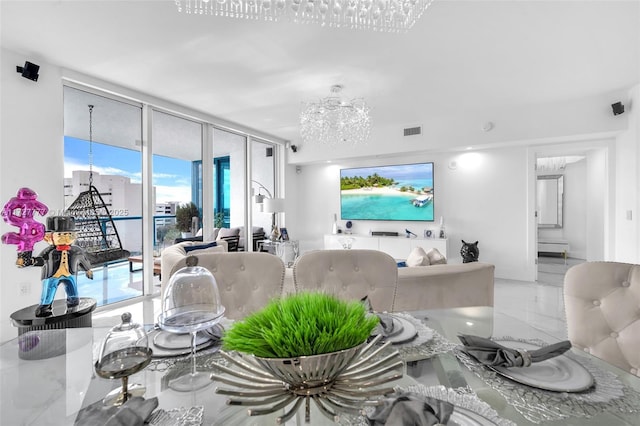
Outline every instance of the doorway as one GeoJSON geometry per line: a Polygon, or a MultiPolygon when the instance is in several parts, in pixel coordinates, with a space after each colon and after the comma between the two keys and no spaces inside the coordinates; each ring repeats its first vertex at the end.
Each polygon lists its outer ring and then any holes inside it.
{"type": "Polygon", "coordinates": [[[605,208],[607,198],[606,191],[608,179],[605,170],[606,148],[575,145],[562,148],[557,146],[546,151],[542,149],[536,152],[536,212],[535,223],[536,257],[536,281],[542,284],[557,286],[563,286],[565,273],[573,266],[588,260],[600,260],[604,258],[605,208]]]}

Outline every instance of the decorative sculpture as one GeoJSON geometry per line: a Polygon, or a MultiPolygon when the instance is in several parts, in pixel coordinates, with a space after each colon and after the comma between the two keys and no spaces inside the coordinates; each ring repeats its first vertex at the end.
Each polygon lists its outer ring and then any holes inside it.
{"type": "Polygon", "coordinates": [[[11,198],[5,205],[2,211],[3,220],[10,225],[15,226],[19,228],[19,232],[9,232],[2,235],[1,240],[3,244],[16,244],[18,252],[31,252],[35,244],[43,239],[45,234],[45,229],[44,225],[33,218],[34,214],[38,213],[43,217],[48,211],[48,207],[37,199],[36,192],[28,188],[20,188],[17,192],[16,196],[11,198]]]}
{"type": "Polygon", "coordinates": [[[461,240],[463,244],[460,253],[462,257],[464,263],[477,262],[479,256],[478,241],[471,243],[467,243],[463,240],[461,240]]]}
{"type": "Polygon", "coordinates": [[[83,269],[89,279],[93,279],[93,273],[91,269],[91,264],[87,258],[84,250],[78,246],[73,244],[76,238],[74,218],[66,216],[52,216],[47,218],[47,231],[43,240],[51,245],[46,248],[36,257],[31,257],[31,251],[25,251],[19,252],[16,262],[17,267],[42,266],[42,292],[40,304],[37,308],[35,313],[36,317],[46,317],[52,315],[52,305],[58,286],[64,284],[67,297],[66,301],[68,310],[78,305],[80,300],[78,293],[76,278],[79,268],[83,269]]]}

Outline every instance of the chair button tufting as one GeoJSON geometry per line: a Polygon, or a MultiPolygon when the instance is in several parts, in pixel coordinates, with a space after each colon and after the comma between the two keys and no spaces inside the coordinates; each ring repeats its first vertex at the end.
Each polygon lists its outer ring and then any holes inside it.
{"type": "Polygon", "coordinates": [[[585,347],[584,350],[584,352],[589,353],[590,353],[590,349],[587,347],[585,347]]]}
{"type": "Polygon", "coordinates": [[[245,270],[245,266],[243,265],[241,265],[240,268],[240,270],[244,271],[245,270]]]}
{"type": "Polygon", "coordinates": [[[598,300],[594,300],[593,303],[594,306],[600,306],[600,303],[602,303],[598,300]]]}
{"type": "Polygon", "coordinates": [[[618,333],[616,332],[611,332],[610,335],[610,337],[615,338],[619,337],[618,336],[618,333]]]}
{"type": "Polygon", "coordinates": [[[329,271],[333,271],[334,270],[333,266],[330,266],[329,269],[329,271]]]}
{"type": "Polygon", "coordinates": [[[244,306],[240,306],[236,309],[240,312],[243,312],[244,310],[244,306]]]}
{"type": "Polygon", "coordinates": [[[638,370],[635,368],[631,368],[630,371],[630,373],[634,375],[638,375],[638,370]]]}
{"type": "Polygon", "coordinates": [[[231,291],[232,290],[232,286],[230,285],[229,285],[226,287],[227,291],[231,291]]]}
{"type": "Polygon", "coordinates": [[[253,289],[257,291],[259,288],[259,287],[256,283],[253,287],[253,289]]]}
{"type": "Polygon", "coordinates": [[[347,285],[342,285],[342,289],[346,291],[347,289],[347,285]]]}
{"type": "Polygon", "coordinates": [[[356,272],[360,270],[358,266],[355,266],[354,269],[356,272]]]}
{"type": "Polygon", "coordinates": [[[630,286],[630,282],[628,281],[623,281],[622,284],[623,287],[628,287],[630,286]]]}
{"type": "Polygon", "coordinates": [[[210,270],[213,272],[217,272],[217,268],[215,267],[214,267],[210,270]]]}

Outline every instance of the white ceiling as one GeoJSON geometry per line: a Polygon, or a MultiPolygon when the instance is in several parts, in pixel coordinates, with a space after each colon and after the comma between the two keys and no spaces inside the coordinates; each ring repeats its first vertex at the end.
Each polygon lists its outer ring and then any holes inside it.
{"type": "MultiPolygon", "coordinates": [[[[631,87],[640,81],[640,9],[638,0],[614,1],[470,1],[436,0],[407,35],[325,28],[316,26],[178,14],[174,0],[138,1],[21,1],[1,0],[1,47],[21,53],[31,62],[44,61],[159,97],[296,143],[299,139],[298,120],[301,102],[328,95],[331,84],[344,84],[344,95],[367,99],[376,125],[418,123],[424,115],[459,111],[505,108],[525,104],[539,104],[576,99],[631,87]]],[[[4,69],[20,64],[3,64],[4,69]]]]}

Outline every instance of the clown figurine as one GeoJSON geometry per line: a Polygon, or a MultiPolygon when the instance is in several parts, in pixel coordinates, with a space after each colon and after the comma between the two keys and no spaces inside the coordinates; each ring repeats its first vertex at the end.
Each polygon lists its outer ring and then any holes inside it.
{"type": "Polygon", "coordinates": [[[18,252],[17,267],[36,266],[42,266],[42,292],[40,304],[35,313],[36,317],[46,317],[52,315],[52,304],[59,284],[64,283],[66,295],[67,308],[73,308],[79,304],[79,299],[76,278],[79,268],[83,269],[89,279],[93,279],[93,274],[91,270],[91,265],[85,254],[84,250],[78,246],[73,244],[76,238],[74,217],[60,216],[47,217],[47,231],[44,236],[44,240],[51,245],[46,248],[36,257],[32,257],[30,252],[18,252]]]}

